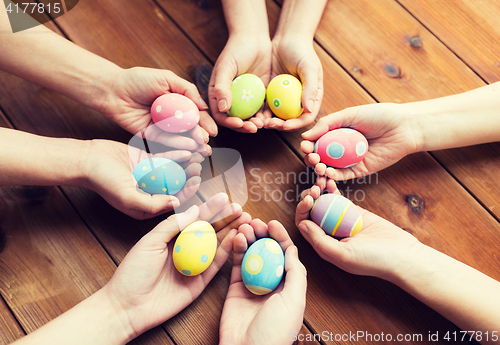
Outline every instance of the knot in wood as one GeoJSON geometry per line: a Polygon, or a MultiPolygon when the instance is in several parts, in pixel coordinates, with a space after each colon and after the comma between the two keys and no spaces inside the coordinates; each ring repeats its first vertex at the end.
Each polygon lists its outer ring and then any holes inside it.
{"type": "Polygon", "coordinates": [[[410,38],[410,45],[415,48],[418,48],[422,46],[422,41],[419,36],[414,36],[410,38]]]}
{"type": "Polygon", "coordinates": [[[397,78],[400,77],[400,70],[397,66],[390,64],[386,64],[384,67],[385,70],[389,77],[393,78],[397,78]]]}
{"type": "Polygon", "coordinates": [[[424,208],[424,200],[417,195],[409,195],[407,198],[407,202],[411,209],[416,212],[421,212],[424,208]]]}

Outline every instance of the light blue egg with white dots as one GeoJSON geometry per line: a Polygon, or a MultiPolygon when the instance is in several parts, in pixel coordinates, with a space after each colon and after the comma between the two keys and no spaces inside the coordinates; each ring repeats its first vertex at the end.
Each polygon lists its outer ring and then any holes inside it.
{"type": "Polygon", "coordinates": [[[178,163],[166,158],[159,158],[153,157],[142,161],[133,169],[133,175],[137,182],[140,189],[150,194],[161,194],[174,195],[182,189],[186,182],[186,175],[184,170],[178,163]]]}
{"type": "Polygon", "coordinates": [[[278,242],[271,238],[262,238],[252,244],[245,253],[241,267],[242,279],[244,284],[248,290],[257,295],[264,295],[273,291],[279,284],[282,278],[284,271],[285,257],[282,249],[278,242]]]}
{"type": "Polygon", "coordinates": [[[173,252],[173,261],[176,268],[180,273],[186,276],[195,276],[205,271],[210,265],[214,259],[217,247],[217,239],[215,231],[211,224],[205,221],[196,221],[185,228],[179,235],[174,245],[173,252]]]}

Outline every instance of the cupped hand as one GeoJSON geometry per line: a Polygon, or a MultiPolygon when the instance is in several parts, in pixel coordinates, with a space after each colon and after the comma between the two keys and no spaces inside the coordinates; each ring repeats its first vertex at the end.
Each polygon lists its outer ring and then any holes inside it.
{"type": "Polygon", "coordinates": [[[288,131],[289,130],[295,130],[304,127],[313,123],[318,114],[323,98],[323,69],[319,58],[314,49],[312,40],[301,39],[294,37],[280,37],[273,39],[272,45],[272,78],[280,74],[290,74],[296,76],[300,80],[303,85],[302,100],[304,111],[302,115],[295,119],[285,120],[272,116],[271,110],[267,108],[265,112],[265,119],[264,128],[269,128],[288,131]]]}
{"type": "Polygon", "coordinates": [[[96,109],[110,118],[123,128],[133,134],[139,134],[167,146],[180,149],[201,151],[209,139],[209,135],[214,137],[217,133],[217,126],[213,120],[207,112],[208,107],[202,99],[195,85],[181,78],[169,70],[136,67],[128,69],[120,69],[113,82],[109,93],[104,96],[100,106],[96,109]],[[200,125],[182,135],[174,134],[163,131],[152,122],[150,110],[152,104],[157,97],[168,93],[177,93],[185,96],[192,100],[198,107],[200,111],[200,125]]]}
{"type": "Polygon", "coordinates": [[[264,35],[259,37],[233,35],[228,40],[214,67],[211,77],[209,87],[209,101],[210,107],[213,117],[218,124],[240,132],[249,133],[254,133],[259,129],[263,127],[265,118],[263,112],[259,111],[256,115],[247,120],[243,120],[237,117],[228,116],[226,113],[231,107],[232,103],[231,84],[234,78],[242,74],[249,73],[256,75],[260,78],[266,87],[270,80],[271,68],[271,42],[268,36],[264,35]]]}
{"type": "Polygon", "coordinates": [[[424,247],[414,236],[386,220],[370,212],[358,207],[363,220],[363,229],[356,235],[339,240],[325,233],[317,224],[310,220],[310,211],[314,202],[321,194],[321,188],[315,186],[301,194],[303,198],[297,206],[295,220],[297,226],[304,237],[321,257],[347,272],[359,275],[373,276],[388,280],[395,276],[398,270],[407,269],[405,258],[418,257],[416,253],[424,247]]]}
{"type": "Polygon", "coordinates": [[[241,206],[237,204],[229,204],[227,195],[220,192],[199,207],[195,206],[189,208],[186,212],[171,216],[157,226],[140,240],[131,250],[124,259],[109,282],[103,289],[109,299],[113,300],[120,310],[127,316],[135,337],[147,330],[169,319],[182,310],[198,297],[226,261],[231,253],[233,240],[237,233],[236,229],[241,225],[250,221],[251,217],[246,213],[242,213],[241,206]],[[172,253],[174,243],[173,239],[180,231],[196,220],[204,220],[212,223],[217,233],[218,247],[213,261],[206,271],[194,277],[185,276],[178,272],[173,264],[172,253]]]}
{"type": "Polygon", "coordinates": [[[256,218],[249,224],[245,224],[239,227],[238,234],[234,239],[233,252],[233,265],[230,284],[223,310],[220,326],[220,345],[231,344],[231,345],[246,344],[291,344],[290,333],[299,331],[302,325],[303,315],[305,307],[305,298],[307,281],[305,268],[299,260],[297,248],[293,244],[285,228],[277,220],[266,224],[256,218]],[[242,260],[247,249],[253,242],[262,237],[270,237],[275,239],[285,252],[285,269],[286,275],[283,280],[273,292],[263,296],[255,295],[247,290],[242,280],[241,271],[242,260]]]}
{"type": "Polygon", "coordinates": [[[302,134],[304,140],[301,144],[302,151],[307,154],[305,160],[306,165],[314,168],[316,174],[323,175],[335,180],[344,180],[362,177],[379,171],[395,163],[407,155],[418,151],[421,138],[411,120],[399,104],[381,103],[348,108],[321,118],[313,128],[302,134]],[[339,169],[328,167],[320,161],[319,155],[314,152],[314,142],[330,130],[346,127],[356,129],[368,139],[369,149],[365,157],[361,162],[350,168],[339,169]]]}
{"type": "Polygon", "coordinates": [[[132,174],[133,168],[142,160],[148,158],[148,153],[121,143],[105,140],[92,140],[89,145],[88,154],[82,159],[86,178],[81,186],[93,190],[99,194],[111,205],[120,211],[136,219],[144,219],[151,218],[170,211],[193,196],[198,189],[201,182],[200,174],[203,157],[198,153],[192,153],[188,151],[175,150],[156,156],[171,159],[178,162],[185,169],[187,180],[182,190],[174,196],[166,195],[150,195],[138,189],[137,184],[132,174]]]}

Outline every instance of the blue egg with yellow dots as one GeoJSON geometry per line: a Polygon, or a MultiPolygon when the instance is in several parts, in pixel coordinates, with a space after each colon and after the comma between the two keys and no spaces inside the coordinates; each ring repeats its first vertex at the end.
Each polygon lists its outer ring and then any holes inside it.
{"type": "Polygon", "coordinates": [[[160,194],[173,195],[179,192],[183,187],[186,182],[186,174],[182,167],[176,162],[166,158],[157,158],[153,157],[142,161],[133,169],[133,175],[137,182],[140,189],[149,194],[160,194]]]}
{"type": "Polygon", "coordinates": [[[282,278],[284,271],[285,257],[282,249],[278,242],[271,238],[262,238],[252,244],[245,253],[241,267],[242,279],[244,284],[249,291],[257,295],[264,295],[273,291],[279,284],[282,278]]]}

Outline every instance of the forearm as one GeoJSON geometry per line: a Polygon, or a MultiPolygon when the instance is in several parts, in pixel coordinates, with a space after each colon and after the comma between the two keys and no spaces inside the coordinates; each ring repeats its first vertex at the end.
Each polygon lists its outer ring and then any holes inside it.
{"type": "Polygon", "coordinates": [[[0,5],[0,45],[2,49],[0,56],[0,69],[36,83],[65,95],[88,107],[99,109],[103,101],[103,97],[112,85],[114,77],[120,70],[118,66],[76,45],[41,25],[24,31],[13,34],[10,29],[7,16],[3,2],[0,5]]]}
{"type": "Polygon", "coordinates": [[[265,0],[248,1],[244,0],[222,0],[223,9],[230,38],[234,36],[243,36],[249,39],[255,37],[269,37],[269,27],[265,0]]]}
{"type": "Polygon", "coordinates": [[[279,39],[287,35],[296,39],[302,38],[312,41],[318,25],[321,19],[327,0],[316,0],[312,1],[308,0],[285,0],[283,4],[277,29],[275,34],[274,39],[279,39]]]}
{"type": "MultiPolygon", "coordinates": [[[[500,283],[476,270],[452,258],[429,247],[423,245],[418,256],[402,259],[402,263],[391,281],[421,301],[429,306],[454,323],[464,331],[480,331],[491,335],[496,333],[500,338],[500,283]]],[[[488,343],[483,336],[481,343],[488,343]]]]}
{"type": "Polygon", "coordinates": [[[81,163],[88,151],[87,142],[78,140],[68,139],[43,137],[15,130],[0,128],[0,185],[58,185],[81,186],[85,178],[85,173],[81,163]]]}
{"type": "Polygon", "coordinates": [[[464,93],[422,102],[409,103],[402,105],[404,113],[408,115],[415,129],[420,151],[430,151],[500,141],[500,82],[499,82],[464,93]]]}
{"type": "Polygon", "coordinates": [[[113,300],[108,298],[104,292],[100,290],[65,313],[25,337],[18,340],[14,344],[18,345],[41,344],[49,343],[53,345],[68,345],[66,344],[79,345],[89,344],[96,345],[104,345],[125,344],[133,338],[133,332],[126,315],[121,310],[119,306],[113,303],[113,300]]]}

